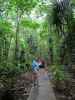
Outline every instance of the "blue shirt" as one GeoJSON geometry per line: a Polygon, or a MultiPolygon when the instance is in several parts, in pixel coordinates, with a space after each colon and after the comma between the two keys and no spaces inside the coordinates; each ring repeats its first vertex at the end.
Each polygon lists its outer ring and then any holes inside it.
{"type": "Polygon", "coordinates": [[[32,65],[32,70],[34,70],[36,69],[34,68],[39,69],[39,65],[37,61],[33,60],[32,65]]]}

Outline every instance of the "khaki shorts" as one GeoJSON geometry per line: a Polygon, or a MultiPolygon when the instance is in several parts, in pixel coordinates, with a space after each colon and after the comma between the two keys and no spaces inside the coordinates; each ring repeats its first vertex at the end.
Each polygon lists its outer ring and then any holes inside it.
{"type": "Polygon", "coordinates": [[[33,73],[33,80],[37,80],[37,74],[34,70],[33,73]]]}

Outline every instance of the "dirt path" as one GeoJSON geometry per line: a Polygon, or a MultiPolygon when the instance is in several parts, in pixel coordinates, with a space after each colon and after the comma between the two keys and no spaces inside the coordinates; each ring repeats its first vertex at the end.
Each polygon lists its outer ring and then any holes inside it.
{"type": "Polygon", "coordinates": [[[34,87],[36,88],[33,87],[32,89],[29,97],[28,100],[56,100],[55,96],[53,91],[51,81],[50,83],[49,78],[46,71],[43,69],[41,69],[38,73],[38,75],[39,87],[34,87]]]}

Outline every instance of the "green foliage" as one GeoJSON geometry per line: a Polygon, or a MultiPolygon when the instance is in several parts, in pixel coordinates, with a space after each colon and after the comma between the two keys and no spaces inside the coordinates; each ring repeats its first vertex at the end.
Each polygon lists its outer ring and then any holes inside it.
{"type": "Polygon", "coordinates": [[[65,1],[66,0],[61,1],[63,0],[59,1],[57,1],[53,2],[52,8],[50,10],[51,13],[49,15],[49,20],[48,18],[49,22],[49,26],[50,24],[49,28],[51,37],[53,41],[52,45],[53,44],[52,48],[53,52],[53,63],[54,65],[52,66],[52,70],[55,80],[60,80],[58,81],[63,80],[65,79],[65,77],[64,69],[61,69],[64,67],[60,65],[60,54],[61,52],[60,47],[62,44],[64,40],[66,35],[65,33],[67,33],[68,36],[68,33],[73,32],[73,33],[75,32],[74,28],[75,22],[74,20],[73,9],[71,5],[71,2],[67,0],[65,1]]]}
{"type": "Polygon", "coordinates": [[[35,29],[39,28],[39,24],[36,22],[29,19],[25,20],[27,19],[21,21],[21,25],[25,27],[25,28],[29,27],[27,28],[35,29]]]}
{"type": "Polygon", "coordinates": [[[64,69],[62,65],[53,65],[52,68],[53,75],[55,80],[56,80],[60,81],[65,79],[64,70],[64,69]]]}
{"type": "Polygon", "coordinates": [[[32,18],[31,15],[32,11],[33,13],[35,9],[39,10],[40,18],[42,14],[46,13],[47,7],[47,5],[43,5],[40,0],[0,0],[0,81],[2,80],[4,84],[7,84],[7,86],[13,82],[13,78],[14,78],[19,74],[24,72],[29,71],[31,70],[31,66],[32,60],[34,57],[38,57],[41,53],[42,56],[45,56],[47,53],[48,49],[47,40],[45,39],[48,39],[48,29],[47,22],[42,19],[44,21],[37,21],[38,17],[37,18],[38,14],[37,12],[36,15],[32,14],[37,17],[36,18],[32,18]],[[18,56],[18,60],[16,62],[15,57],[16,53],[15,53],[16,51],[18,56]],[[40,2],[41,4],[41,8],[38,8],[40,7],[40,2]],[[43,22],[44,23],[39,23],[39,22],[43,22]],[[39,5],[39,7],[37,6],[39,5]],[[10,82],[8,81],[12,81],[10,82]]]}
{"type": "Polygon", "coordinates": [[[11,24],[5,21],[0,20],[0,37],[1,35],[5,36],[7,34],[11,34],[12,32],[12,28],[11,24]]]}
{"type": "Polygon", "coordinates": [[[13,1],[10,0],[11,7],[12,6],[13,6],[15,7],[19,10],[23,12],[24,12],[28,11],[26,12],[30,11],[34,6],[35,8],[36,3],[37,5],[38,0],[11,0],[13,1]]]}
{"type": "Polygon", "coordinates": [[[22,38],[20,38],[19,43],[20,41],[20,45],[22,49],[26,49],[28,46],[27,42],[22,38]]]}
{"type": "Polygon", "coordinates": [[[73,10],[70,15],[68,20],[67,21],[68,26],[67,24],[68,28],[68,31],[72,33],[74,33],[75,31],[75,27],[74,29],[75,25],[75,20],[73,10]]]}
{"type": "Polygon", "coordinates": [[[31,66],[32,60],[33,58],[41,56],[47,58],[51,57],[49,53],[48,55],[48,51],[51,49],[53,54],[53,61],[54,65],[52,68],[53,74],[56,80],[63,80],[64,78],[64,73],[59,61],[60,61],[60,46],[62,43],[64,39],[62,35],[60,37],[58,33],[58,32],[60,33],[65,30],[75,32],[74,29],[75,24],[74,13],[72,13],[72,10],[69,5],[63,5],[63,7],[62,8],[61,3],[59,4],[54,0],[53,4],[50,3],[50,0],[45,1],[43,0],[39,1],[41,0],[0,0],[0,41],[0,78],[4,78],[9,81],[8,78],[14,77],[21,73],[31,70],[31,66]],[[47,20],[47,15],[50,15],[48,22],[47,20]],[[49,39],[50,37],[52,41],[50,42],[48,41],[49,39]],[[62,30],[62,25],[64,28],[64,30],[62,30]],[[16,54],[17,52],[17,56],[15,56],[16,54]],[[31,16],[32,14],[33,16],[33,17],[31,16]],[[14,59],[18,58],[17,59],[17,60],[14,59]],[[67,26],[67,30],[66,28],[67,26]],[[49,11],[51,12],[48,12],[49,11]],[[65,24],[67,25],[64,25],[65,24]]]}

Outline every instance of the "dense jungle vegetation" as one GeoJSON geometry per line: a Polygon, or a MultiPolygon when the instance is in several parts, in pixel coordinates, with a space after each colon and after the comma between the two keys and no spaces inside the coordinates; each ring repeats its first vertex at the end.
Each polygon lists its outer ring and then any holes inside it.
{"type": "MultiPolygon", "coordinates": [[[[65,78],[70,76],[65,76],[65,66],[72,64],[71,59],[71,49],[69,42],[72,38],[73,33],[75,33],[75,0],[0,0],[0,83],[1,87],[6,86],[4,87],[12,86],[12,84],[14,84],[15,77],[16,77],[22,73],[27,73],[25,72],[31,71],[31,64],[33,59],[37,57],[43,57],[46,61],[48,65],[48,67],[52,72],[53,76],[55,80],[64,80],[65,78]]],[[[70,44],[74,47],[74,45],[73,45],[75,42],[74,42],[70,44]]]]}

